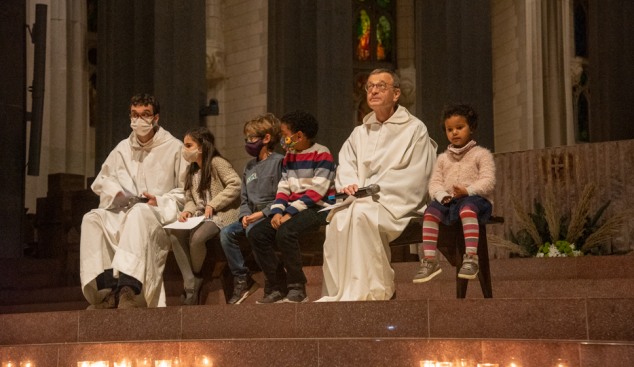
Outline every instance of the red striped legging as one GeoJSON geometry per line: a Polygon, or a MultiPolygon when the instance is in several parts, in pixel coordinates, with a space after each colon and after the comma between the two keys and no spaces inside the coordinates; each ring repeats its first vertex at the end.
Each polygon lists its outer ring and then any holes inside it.
{"type": "MultiPolygon", "coordinates": [[[[423,220],[423,231],[422,229],[424,256],[427,258],[434,258],[436,253],[439,228],[439,224],[443,219],[442,213],[433,207],[429,207],[425,212],[423,220]]],[[[477,207],[472,204],[466,204],[459,212],[463,228],[466,250],[466,254],[476,255],[479,238],[479,227],[477,215],[478,211],[477,207]]]]}

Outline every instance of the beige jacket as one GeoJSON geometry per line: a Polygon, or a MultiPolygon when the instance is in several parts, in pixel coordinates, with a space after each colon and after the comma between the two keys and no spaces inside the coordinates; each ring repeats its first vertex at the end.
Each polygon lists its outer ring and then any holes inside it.
{"type": "MultiPolygon", "coordinates": [[[[218,215],[222,221],[223,226],[228,225],[238,220],[240,203],[240,196],[241,182],[239,177],[229,162],[223,158],[217,156],[213,158],[212,163],[215,171],[212,178],[208,193],[211,193],[203,200],[206,206],[211,206],[214,210],[214,214],[218,215]]],[[[197,202],[199,201],[198,186],[199,180],[192,180],[192,188],[186,192],[186,203],[183,211],[187,211],[195,215],[197,211],[202,210],[204,215],[204,208],[197,208],[197,202]]]]}

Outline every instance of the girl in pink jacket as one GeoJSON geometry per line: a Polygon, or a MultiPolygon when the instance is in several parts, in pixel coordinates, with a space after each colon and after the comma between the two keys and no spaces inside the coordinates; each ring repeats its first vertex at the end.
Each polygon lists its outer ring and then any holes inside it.
{"type": "Polygon", "coordinates": [[[430,195],[434,200],[426,210],[422,221],[423,231],[423,242],[419,249],[419,255],[422,259],[420,269],[413,281],[419,283],[430,280],[442,271],[435,256],[436,252],[439,224],[452,225],[458,220],[462,222],[466,248],[462,267],[459,272],[458,277],[466,279],[474,279],[479,271],[477,251],[479,236],[479,224],[486,224],[491,215],[492,205],[488,199],[492,193],[495,183],[495,167],[493,157],[490,151],[477,145],[472,137],[477,128],[478,120],[477,112],[469,104],[453,104],[445,106],[442,116],[444,129],[451,144],[444,153],[438,157],[429,185],[430,195]]]}

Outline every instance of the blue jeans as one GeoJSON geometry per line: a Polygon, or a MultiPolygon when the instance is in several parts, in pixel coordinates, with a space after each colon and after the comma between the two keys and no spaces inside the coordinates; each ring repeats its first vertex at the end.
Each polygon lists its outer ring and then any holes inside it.
{"type": "Polygon", "coordinates": [[[234,277],[239,278],[246,277],[250,270],[244,265],[244,259],[240,250],[237,237],[238,235],[242,236],[246,236],[254,225],[260,222],[263,219],[261,219],[251,224],[245,229],[240,221],[235,222],[223,228],[220,233],[220,242],[227,259],[229,267],[234,277]]]}

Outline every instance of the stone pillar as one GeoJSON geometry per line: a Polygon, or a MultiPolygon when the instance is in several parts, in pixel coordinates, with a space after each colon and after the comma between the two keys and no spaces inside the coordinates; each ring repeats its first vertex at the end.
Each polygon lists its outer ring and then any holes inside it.
{"type": "Polygon", "coordinates": [[[477,109],[480,117],[478,131],[475,138],[479,144],[493,150],[494,146],[493,127],[492,64],[491,47],[491,5],[489,0],[475,0],[471,1],[451,0],[442,1],[428,0],[416,0],[416,76],[418,91],[416,95],[417,116],[426,123],[432,138],[438,142],[440,153],[449,144],[440,125],[440,115],[444,104],[451,101],[472,103],[477,109]]]}
{"type": "Polygon", "coordinates": [[[200,110],[206,100],[205,75],[205,0],[183,2],[175,0],[143,0],[137,1],[113,0],[99,2],[98,94],[99,98],[99,122],[96,128],[96,154],[95,167],[97,172],[109,153],[119,142],[130,135],[129,116],[129,101],[132,96],[139,93],[155,94],[161,106],[159,124],[181,140],[186,130],[201,123],[200,110]]]}
{"type": "Polygon", "coordinates": [[[352,37],[342,37],[341,34],[349,34],[352,29],[351,3],[337,0],[309,1],[297,1],[293,0],[277,1],[269,0],[269,58],[268,105],[270,111],[278,115],[297,109],[305,109],[312,112],[320,122],[320,131],[316,140],[328,147],[336,160],[340,149],[354,127],[352,81],[352,37]]]}
{"type": "Polygon", "coordinates": [[[634,100],[634,48],[631,40],[634,33],[634,2],[627,0],[614,0],[605,2],[589,1],[589,83],[590,105],[590,141],[595,142],[628,139],[634,139],[634,122],[632,116],[631,107],[634,100]]]}
{"type": "Polygon", "coordinates": [[[415,55],[416,46],[415,37],[415,4],[414,0],[398,0],[396,9],[397,17],[397,63],[398,69],[396,70],[401,80],[401,96],[398,103],[405,107],[412,113],[416,113],[416,78],[415,55]]]}
{"type": "MultiPolygon", "coordinates": [[[[68,173],[93,176],[93,167],[89,163],[91,156],[90,134],[88,112],[88,79],[86,50],[85,46],[87,27],[86,1],[80,0],[69,0],[64,2],[50,1],[48,8],[47,53],[44,109],[41,152],[40,175],[36,177],[27,176],[25,205],[31,213],[35,211],[36,198],[47,196],[48,174],[68,173]]],[[[27,0],[27,23],[32,25],[35,20],[35,5],[43,1],[27,0]]],[[[33,64],[33,47],[29,39],[27,45],[28,66],[33,64]]],[[[28,67],[27,81],[32,80],[32,67],[28,67]]],[[[29,97],[27,108],[31,109],[29,97]]]]}
{"type": "Polygon", "coordinates": [[[20,257],[22,238],[22,225],[24,202],[24,180],[26,160],[26,125],[24,119],[26,100],[26,59],[25,55],[27,38],[24,26],[26,19],[26,0],[7,0],[2,3],[0,15],[0,70],[3,70],[3,84],[0,90],[0,124],[2,128],[0,135],[0,153],[3,158],[0,167],[0,200],[2,204],[0,211],[0,232],[2,236],[0,243],[0,258],[11,258],[20,257]]]}

